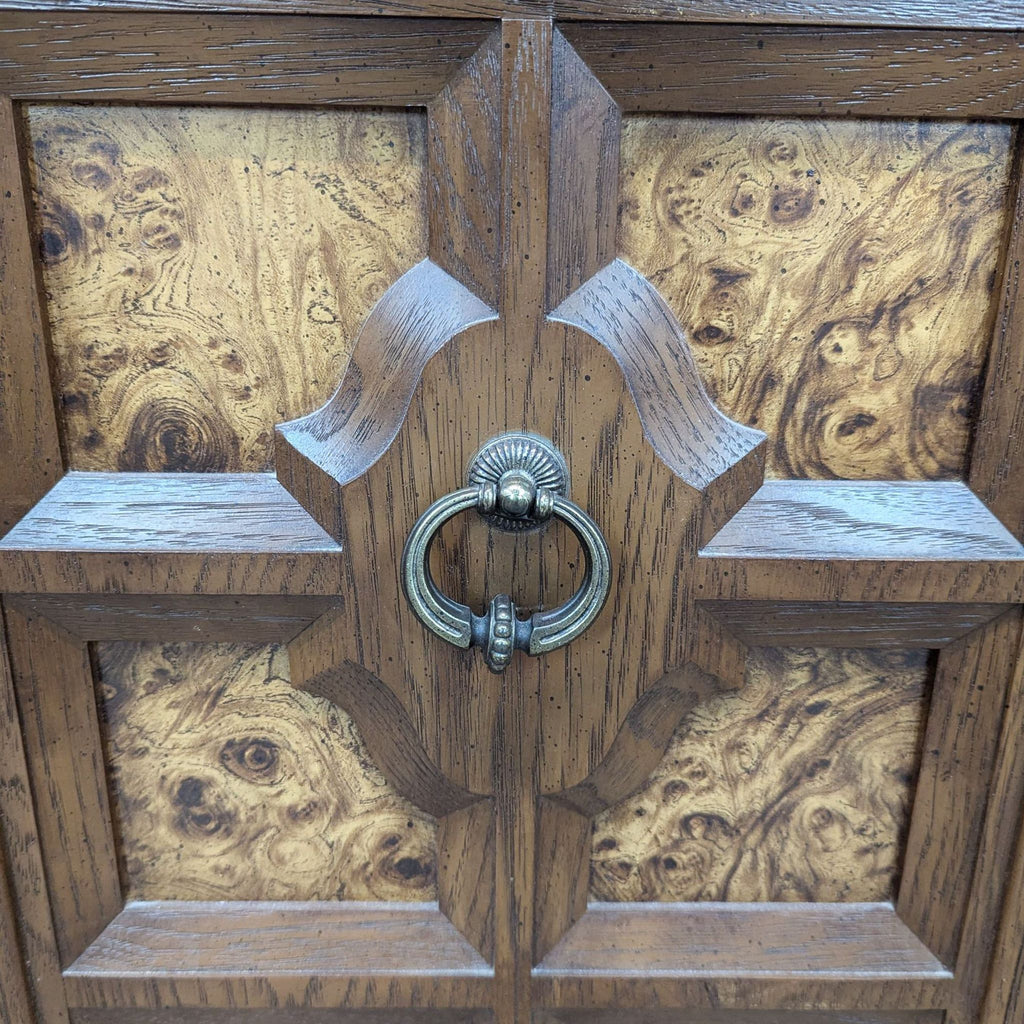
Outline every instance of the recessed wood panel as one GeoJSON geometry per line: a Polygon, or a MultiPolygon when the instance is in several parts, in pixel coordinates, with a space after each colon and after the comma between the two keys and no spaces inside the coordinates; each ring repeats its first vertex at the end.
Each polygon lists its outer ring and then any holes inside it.
{"type": "Polygon", "coordinates": [[[620,254],[656,284],[686,328],[706,383],[723,411],[769,433],[768,475],[803,478],[949,479],[962,477],[992,319],[992,297],[1005,214],[1012,129],[1000,123],[845,120],[774,120],[631,115],[623,122],[619,241],[620,254]]]}
{"type": "Polygon", "coordinates": [[[250,900],[374,899],[423,900],[436,897],[435,822],[394,793],[373,765],[349,717],[328,701],[295,690],[290,684],[287,651],[280,645],[102,643],[96,645],[106,726],[107,753],[124,870],[131,899],[250,900]]]}
{"type": "Polygon", "coordinates": [[[927,653],[808,649],[756,649],[751,654],[744,688],[704,701],[681,723],[660,765],[642,790],[595,820],[590,895],[597,900],[862,901],[889,900],[894,894],[917,770],[930,673],[927,653]]]}
{"type": "Polygon", "coordinates": [[[57,385],[71,468],[90,470],[242,471],[270,469],[274,424],[318,408],[336,388],[357,329],[377,299],[398,276],[426,254],[425,179],[425,116],[422,112],[69,106],[29,106],[27,119],[37,230],[56,362],[57,385]]]}

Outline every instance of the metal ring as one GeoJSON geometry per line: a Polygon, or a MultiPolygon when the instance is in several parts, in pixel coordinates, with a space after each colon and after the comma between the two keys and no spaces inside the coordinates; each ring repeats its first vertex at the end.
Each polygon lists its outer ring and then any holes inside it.
{"type": "Polygon", "coordinates": [[[611,564],[608,546],[595,520],[570,500],[541,488],[533,487],[531,509],[523,514],[522,475],[518,474],[507,489],[496,491],[495,484],[484,484],[455,491],[434,502],[417,521],[407,539],[402,558],[402,586],[414,613],[427,628],[449,643],[461,648],[482,647],[487,665],[498,673],[507,666],[515,649],[538,655],[557,649],[581,634],[598,616],[608,596],[611,579],[611,564]],[[492,513],[496,506],[506,510],[514,509],[522,519],[555,518],[567,524],[579,541],[585,556],[584,580],[571,599],[555,609],[537,612],[528,621],[517,618],[514,602],[504,593],[493,599],[484,615],[475,615],[470,608],[440,592],[428,568],[431,544],[443,524],[461,512],[476,508],[483,514],[492,513]]]}

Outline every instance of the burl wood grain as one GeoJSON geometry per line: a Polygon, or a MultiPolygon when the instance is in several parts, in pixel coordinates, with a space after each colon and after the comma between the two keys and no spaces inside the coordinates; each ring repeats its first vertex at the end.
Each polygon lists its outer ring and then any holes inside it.
{"type": "Polygon", "coordinates": [[[274,424],[317,408],[336,388],[358,326],[389,285],[426,253],[425,118],[418,112],[47,106],[28,107],[38,237],[57,368],[57,385],[71,468],[93,470],[247,471],[270,468],[274,424]]]}
{"type": "Polygon", "coordinates": [[[894,895],[919,758],[929,676],[927,653],[808,649],[756,649],[750,655],[745,689],[704,699],[682,722],[652,778],[635,796],[604,813],[595,823],[591,878],[591,897],[600,900],[860,901],[888,900],[894,895]]]}
{"type": "Polygon", "coordinates": [[[435,825],[432,819],[399,797],[371,762],[350,718],[328,701],[295,690],[289,682],[287,651],[278,645],[97,643],[110,768],[130,898],[140,899],[262,899],[266,900],[355,899],[421,900],[434,898],[436,883],[435,825]]]}
{"type": "Polygon", "coordinates": [[[768,474],[777,477],[911,479],[962,478],[991,324],[992,298],[1008,184],[1011,130],[1007,124],[852,120],[770,120],[633,116],[623,120],[619,252],[656,285],[683,322],[706,383],[722,411],[769,434],[768,474]]]}

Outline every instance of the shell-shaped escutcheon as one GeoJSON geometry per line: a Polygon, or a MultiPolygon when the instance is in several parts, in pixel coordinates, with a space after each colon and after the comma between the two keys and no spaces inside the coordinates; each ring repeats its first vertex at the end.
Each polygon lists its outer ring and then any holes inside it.
{"type": "Polygon", "coordinates": [[[568,496],[568,470],[564,458],[548,439],[530,433],[510,432],[491,439],[474,455],[467,472],[468,485],[484,488],[494,487],[496,500],[493,508],[478,508],[493,525],[506,531],[520,531],[537,527],[550,516],[550,497],[539,503],[534,500],[537,495],[568,496]]]}

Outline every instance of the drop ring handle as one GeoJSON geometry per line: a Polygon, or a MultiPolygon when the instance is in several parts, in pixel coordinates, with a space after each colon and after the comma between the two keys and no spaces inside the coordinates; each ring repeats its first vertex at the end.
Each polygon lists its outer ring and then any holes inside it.
{"type": "MultiPolygon", "coordinates": [[[[602,610],[609,592],[611,579],[610,552],[599,527],[587,513],[559,492],[565,485],[565,474],[550,487],[538,485],[537,476],[547,479],[550,473],[538,472],[521,451],[535,445],[547,446],[544,454],[558,457],[555,466],[564,471],[564,462],[549,441],[527,434],[503,435],[484,446],[471,464],[469,478],[479,482],[439,498],[419,517],[407,539],[402,558],[402,584],[407,600],[419,620],[432,632],[452,645],[465,649],[475,646],[482,648],[487,666],[496,673],[505,670],[515,649],[537,656],[562,647],[584,632],[602,610]],[[535,612],[529,619],[520,619],[508,593],[495,596],[484,615],[476,615],[469,607],[440,592],[429,569],[430,547],[442,526],[458,514],[474,509],[508,531],[535,528],[554,518],[572,529],[584,552],[585,570],[582,584],[568,601],[553,609],[535,612]],[[480,469],[482,455],[504,444],[504,450],[518,456],[480,469]]],[[[537,453],[531,448],[528,454],[535,459],[537,453]]]]}

